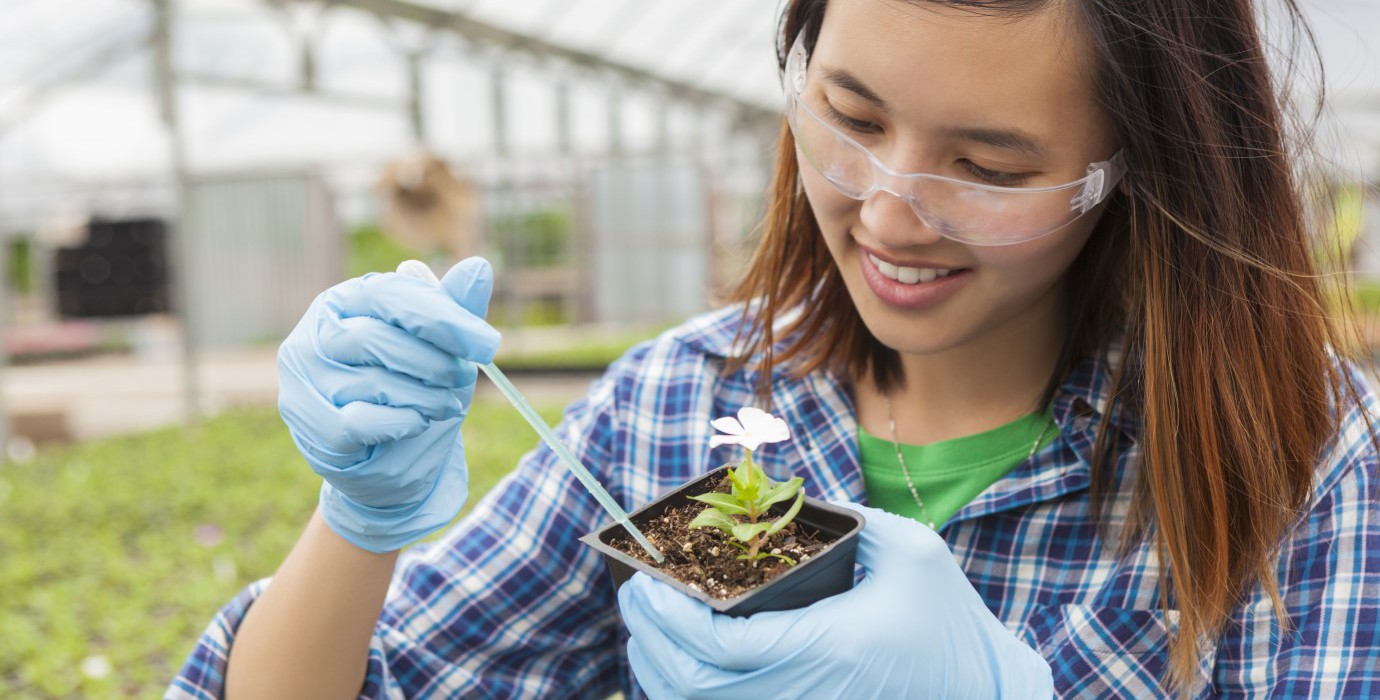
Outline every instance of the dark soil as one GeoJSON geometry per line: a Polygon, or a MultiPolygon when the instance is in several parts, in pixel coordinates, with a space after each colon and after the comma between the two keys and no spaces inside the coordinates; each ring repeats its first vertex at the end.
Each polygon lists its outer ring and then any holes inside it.
{"type": "MultiPolygon", "coordinates": [[[[777,557],[769,556],[753,562],[736,558],[744,552],[731,544],[734,538],[715,528],[698,528],[691,530],[686,527],[708,505],[686,499],[685,504],[670,507],[659,516],[651,519],[635,518],[634,522],[665,557],[666,562],[659,567],[631,537],[624,536],[609,542],[611,546],[715,598],[731,598],[757,587],[790,569],[791,565],[777,557]]],[[[802,525],[796,520],[771,537],[761,551],[783,554],[800,564],[836,539],[802,525]]],[[[712,491],[729,493],[728,479],[724,478],[712,491]]],[[[768,517],[775,517],[785,510],[774,508],[768,517]]]]}

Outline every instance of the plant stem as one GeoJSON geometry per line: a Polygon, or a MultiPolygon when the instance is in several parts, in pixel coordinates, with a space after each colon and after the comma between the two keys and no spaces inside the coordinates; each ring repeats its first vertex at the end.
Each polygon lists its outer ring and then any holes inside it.
{"type": "MultiPolygon", "coordinates": [[[[753,450],[745,448],[746,456],[746,462],[748,467],[747,472],[747,483],[751,485],[755,471],[752,458],[753,450]]],[[[757,523],[758,514],[756,510],[755,503],[749,502],[747,506],[749,522],[757,523]]]]}

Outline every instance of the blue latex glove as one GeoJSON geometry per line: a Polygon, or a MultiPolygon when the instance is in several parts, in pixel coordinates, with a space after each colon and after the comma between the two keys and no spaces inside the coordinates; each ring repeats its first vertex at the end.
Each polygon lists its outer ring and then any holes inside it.
{"type": "Polygon", "coordinates": [[[483,258],[470,258],[454,266],[439,283],[396,273],[370,274],[338,284],[319,295],[278,351],[279,410],[300,452],[324,481],[318,506],[327,525],[354,545],[375,552],[394,551],[449,524],[466,501],[468,476],[459,429],[474,392],[478,363],[490,363],[499,343],[499,334],[484,320],[493,282],[492,268],[483,258]]]}
{"type": "Polygon", "coordinates": [[[799,610],[763,612],[742,619],[714,613],[711,608],[639,572],[618,590],[619,605],[631,636],[627,650],[636,679],[651,698],[832,698],[948,698],[1037,698],[1047,700],[1053,696],[1051,669],[1043,658],[1004,627],[984,605],[939,535],[915,521],[863,506],[841,504],[863,512],[867,521],[859,542],[858,561],[867,570],[859,586],[799,610]]]}

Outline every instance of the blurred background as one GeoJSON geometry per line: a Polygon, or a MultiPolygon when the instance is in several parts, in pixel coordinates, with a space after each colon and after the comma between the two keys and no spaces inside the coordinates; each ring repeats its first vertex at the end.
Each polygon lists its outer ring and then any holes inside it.
{"type": "MultiPolygon", "coordinates": [[[[752,243],[780,118],[773,40],[779,2],[748,0],[7,0],[0,9],[0,469],[0,696],[8,698],[157,697],[215,610],[248,582],[272,574],[314,507],[318,481],[299,460],[275,412],[274,350],[316,293],[341,280],[418,257],[440,272],[459,257],[483,254],[496,265],[496,290],[490,318],[505,334],[499,362],[551,420],[628,346],[713,305],[741,269],[752,243]]],[[[1329,104],[1317,127],[1325,159],[1316,184],[1330,203],[1322,229],[1343,252],[1334,262],[1353,275],[1354,297],[1339,302],[1368,320],[1380,306],[1380,4],[1372,0],[1308,0],[1302,4],[1320,41],[1329,104]]],[[[528,427],[483,385],[466,429],[474,501],[536,443],[528,427]]],[[[1316,98],[1316,65],[1308,60],[1287,89],[1302,104],[1316,98]]],[[[1364,331],[1357,350],[1370,358],[1374,332],[1364,331]]]]}

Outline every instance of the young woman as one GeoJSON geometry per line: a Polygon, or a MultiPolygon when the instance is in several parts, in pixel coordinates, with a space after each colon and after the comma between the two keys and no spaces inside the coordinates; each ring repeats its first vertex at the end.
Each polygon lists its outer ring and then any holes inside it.
{"type": "Polygon", "coordinates": [[[729,619],[641,575],[614,594],[599,558],[576,540],[603,520],[601,509],[542,447],[438,541],[397,556],[397,549],[446,525],[466,496],[460,426],[476,376],[469,362],[490,358],[498,337],[482,320],[491,278],[482,260],[458,264],[438,286],[393,273],[352,280],[322,294],[281,349],[281,411],[305,459],[325,478],[318,515],[270,583],[255,584],[218,614],[169,692],[170,697],[604,697],[618,689],[633,697],[1109,697],[1214,696],[1363,697],[1380,691],[1380,506],[1371,388],[1330,350],[1337,345],[1312,261],[1300,184],[1251,2],[1239,0],[792,0],[779,35],[787,102],[769,213],[737,306],[698,318],[628,353],[567,413],[559,432],[628,508],[733,457],[709,451],[709,419],[767,403],[794,435],[754,455],[774,475],[800,474],[813,496],[871,505],[858,558],[866,576],[855,589],[800,610],[729,619]]]}

